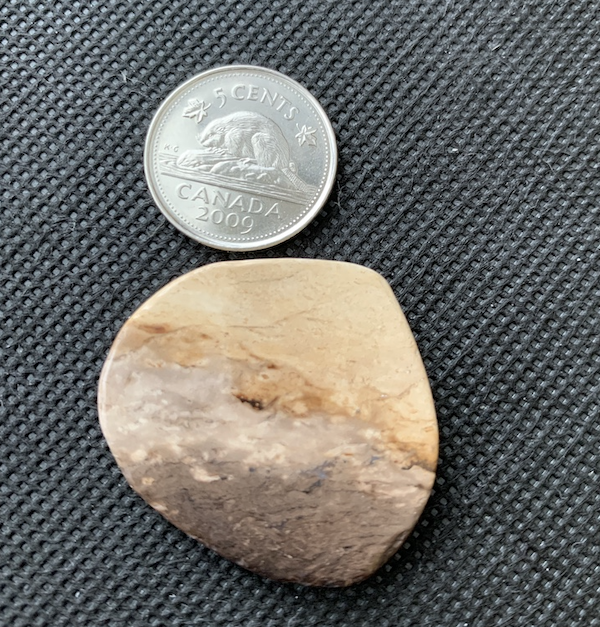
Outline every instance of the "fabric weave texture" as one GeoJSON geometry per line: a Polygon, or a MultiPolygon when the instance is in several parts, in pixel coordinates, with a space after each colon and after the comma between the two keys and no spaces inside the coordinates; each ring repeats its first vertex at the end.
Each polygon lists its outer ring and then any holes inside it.
{"type": "Polygon", "coordinates": [[[600,5],[593,0],[441,0],[239,1],[7,0],[0,5],[1,164],[0,401],[0,621],[1,627],[230,627],[377,627],[600,626],[600,422],[598,418],[600,383],[600,5]],[[141,303],[172,278],[209,262],[265,256],[337,259],[367,265],[390,280],[415,334],[431,381],[440,424],[441,454],[435,490],[420,521],[404,547],[368,581],[347,589],[314,589],[270,582],[229,563],[171,526],[128,488],[101,435],[95,405],[97,377],[116,331],[141,303]],[[295,239],[263,253],[237,254],[211,250],[187,239],[168,223],[149,197],[142,164],[144,137],[154,111],[173,88],[202,70],[233,63],[264,65],[295,78],[320,100],[335,127],[340,158],[334,194],[316,220],[295,239]]]}

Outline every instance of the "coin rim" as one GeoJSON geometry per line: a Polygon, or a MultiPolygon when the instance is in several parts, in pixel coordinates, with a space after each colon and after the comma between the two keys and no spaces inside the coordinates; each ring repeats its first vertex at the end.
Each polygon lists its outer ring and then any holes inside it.
{"type": "Polygon", "coordinates": [[[228,251],[253,251],[269,248],[291,239],[307,226],[323,208],[332,190],[337,170],[337,147],[335,133],[326,112],[317,100],[308,90],[293,79],[277,71],[260,66],[246,65],[229,65],[211,69],[196,75],[182,83],[165,98],[152,119],[146,137],[144,149],[144,168],[146,181],[155,203],[171,224],[190,238],[211,248],[228,251]],[[168,109],[178,97],[195,83],[216,74],[233,71],[263,72],[274,77],[288,81],[305,97],[321,116],[331,153],[329,170],[321,192],[311,207],[303,217],[288,230],[255,242],[224,242],[220,240],[215,241],[211,238],[192,231],[186,224],[182,223],[166,204],[157,188],[158,183],[154,176],[152,159],[153,153],[152,148],[160,122],[168,109]]]}

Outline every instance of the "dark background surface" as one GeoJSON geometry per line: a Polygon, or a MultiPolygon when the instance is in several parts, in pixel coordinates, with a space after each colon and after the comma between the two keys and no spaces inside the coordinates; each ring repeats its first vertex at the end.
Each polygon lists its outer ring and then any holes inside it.
{"type": "Polygon", "coordinates": [[[0,385],[0,625],[10,627],[169,627],[174,626],[323,627],[600,625],[599,371],[600,237],[600,6],[596,0],[492,2],[485,0],[298,2],[293,0],[29,2],[6,0],[0,4],[2,279],[0,385]],[[269,582],[225,561],[167,523],[128,488],[102,438],[95,409],[96,381],[113,336],[136,307],[169,280],[206,262],[260,256],[299,256],[353,261],[381,272],[391,283],[416,335],[432,384],[440,424],[441,456],[435,491],[412,537],[390,562],[366,582],[348,589],[312,589],[269,582]],[[337,134],[340,160],[335,191],[321,215],[294,240],[263,253],[244,255],[213,251],[187,239],[168,223],[150,199],[142,169],[143,141],[153,113],[172,88],[203,70],[229,63],[259,64],[284,72],[311,90],[327,111],[337,134]]]}

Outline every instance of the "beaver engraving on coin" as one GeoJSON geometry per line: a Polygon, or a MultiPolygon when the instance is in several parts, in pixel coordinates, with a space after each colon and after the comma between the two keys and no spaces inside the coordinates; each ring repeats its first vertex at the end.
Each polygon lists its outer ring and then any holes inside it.
{"type": "Polygon", "coordinates": [[[201,137],[201,143],[208,147],[224,148],[227,154],[235,157],[251,159],[262,168],[277,169],[284,173],[291,183],[296,187],[309,192],[311,187],[296,174],[297,170],[295,163],[291,162],[289,145],[278,125],[266,116],[258,113],[242,111],[215,120],[208,124],[201,137]]]}
{"type": "Polygon", "coordinates": [[[270,118],[257,112],[239,111],[210,121],[196,137],[203,149],[187,151],[177,159],[176,166],[249,181],[253,181],[291,190],[297,190],[305,194],[312,194],[316,190],[298,175],[296,165],[291,159],[290,147],[280,127],[270,118]]]}

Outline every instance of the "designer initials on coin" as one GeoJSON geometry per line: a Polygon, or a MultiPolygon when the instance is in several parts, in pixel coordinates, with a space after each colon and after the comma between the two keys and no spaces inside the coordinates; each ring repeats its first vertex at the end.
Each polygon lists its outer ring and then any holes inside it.
{"type": "Polygon", "coordinates": [[[169,95],[154,117],[147,136],[144,159],[146,176],[153,198],[166,217],[182,232],[201,243],[218,249],[250,251],[270,247],[293,237],[313,219],[325,203],[333,185],[337,163],[337,153],[333,129],[323,109],[309,92],[293,80],[273,70],[250,66],[228,66],[205,72],[186,82],[169,95]]]}

